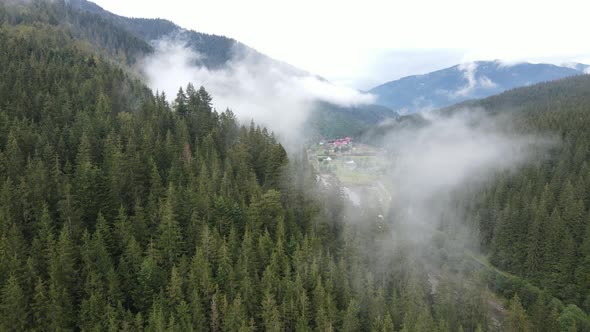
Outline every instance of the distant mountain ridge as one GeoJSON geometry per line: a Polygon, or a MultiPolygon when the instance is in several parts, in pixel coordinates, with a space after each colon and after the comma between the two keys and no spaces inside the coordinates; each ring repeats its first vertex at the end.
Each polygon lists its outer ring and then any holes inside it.
{"type": "Polygon", "coordinates": [[[192,31],[187,31],[169,20],[161,19],[131,18],[117,15],[106,10],[91,1],[81,0],[70,0],[68,5],[81,10],[96,14],[109,19],[119,24],[131,33],[149,43],[150,42],[182,31],[186,32],[184,37],[186,37],[187,45],[204,56],[200,60],[202,65],[212,69],[221,67],[232,58],[232,48],[236,46],[247,49],[252,52],[258,52],[235,40],[224,36],[208,34],[192,31]]]}
{"type": "Polygon", "coordinates": [[[178,38],[185,42],[187,46],[200,55],[197,65],[203,66],[209,69],[219,69],[228,64],[228,62],[245,55],[249,56],[249,60],[265,61],[281,67],[281,69],[293,75],[308,75],[317,76],[284,62],[272,58],[259,52],[255,49],[246,45],[235,39],[220,35],[203,33],[181,27],[169,20],[158,18],[141,18],[120,16],[106,10],[95,3],[85,0],[69,0],[68,5],[82,11],[89,12],[114,21],[131,33],[149,43],[164,38],[178,38]]]}
{"type": "MultiPolygon", "coordinates": [[[[223,36],[208,34],[185,29],[168,20],[162,19],[131,18],[117,15],[106,10],[91,1],[81,0],[69,0],[68,6],[79,11],[97,15],[107,21],[119,26],[130,34],[140,39],[150,46],[141,47],[141,52],[134,52],[140,58],[142,54],[146,55],[155,51],[153,41],[168,38],[179,38],[191,49],[200,55],[195,65],[203,66],[211,70],[222,69],[233,61],[238,61],[247,56],[248,63],[253,64],[259,63],[263,66],[252,65],[253,67],[266,69],[270,67],[277,68],[287,76],[301,77],[312,76],[324,82],[330,83],[326,79],[267,56],[248,46],[234,39],[223,36]]],[[[306,129],[309,137],[351,135],[387,119],[394,118],[399,114],[383,106],[366,104],[346,107],[319,100],[313,103],[313,110],[306,124],[306,129]]],[[[131,59],[128,63],[134,63],[131,59]]]]}
{"type": "Polygon", "coordinates": [[[390,108],[401,113],[411,113],[449,106],[466,100],[483,98],[515,88],[577,75],[584,74],[590,66],[584,64],[572,63],[561,66],[549,64],[540,64],[526,63],[508,64],[498,61],[478,61],[451,67],[421,75],[410,76],[382,84],[368,91],[377,97],[377,104],[390,108]]]}

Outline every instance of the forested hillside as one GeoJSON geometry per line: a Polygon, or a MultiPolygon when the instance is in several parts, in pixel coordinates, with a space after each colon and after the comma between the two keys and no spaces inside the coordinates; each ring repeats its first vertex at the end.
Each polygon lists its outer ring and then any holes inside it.
{"type": "MultiPolygon", "coordinates": [[[[90,22],[100,22],[105,24],[108,29],[113,26],[118,28],[122,36],[113,36],[111,31],[95,31],[88,35],[96,39],[98,34],[99,39],[122,40],[131,36],[142,41],[144,45],[134,44],[135,40],[130,43],[124,43],[127,64],[132,64],[154,50],[146,43],[152,43],[159,40],[169,40],[180,43],[200,55],[194,59],[192,65],[205,67],[210,70],[222,70],[232,62],[239,63],[243,61],[249,66],[259,68],[271,68],[291,78],[313,75],[283,62],[273,59],[238,41],[227,37],[202,33],[191,30],[186,30],[167,20],[159,19],[132,18],[116,15],[105,10],[92,2],[84,0],[70,0],[68,9],[71,17],[81,17],[72,21],[87,21],[86,25],[95,26],[90,22]],[[107,32],[108,36],[100,36],[107,32]]],[[[367,105],[343,106],[319,100],[315,100],[311,108],[311,117],[305,124],[305,131],[311,137],[336,137],[355,134],[372,126],[384,120],[397,117],[396,113],[385,107],[371,104],[367,105]]],[[[264,77],[264,72],[256,74],[264,77]]]]}
{"type": "MultiPolygon", "coordinates": [[[[484,277],[491,289],[508,298],[518,295],[528,318],[525,325],[535,331],[551,331],[560,329],[550,320],[559,318],[562,330],[590,331],[590,321],[587,314],[590,310],[590,161],[590,76],[583,75],[513,90],[480,100],[471,101],[434,112],[436,116],[445,117],[464,112],[473,113],[484,111],[483,121],[504,123],[503,133],[509,134],[532,135],[545,146],[529,165],[510,172],[500,173],[483,188],[465,188],[458,190],[454,199],[459,210],[466,211],[465,222],[478,238],[479,249],[486,255],[493,266],[484,277]]],[[[365,142],[378,143],[389,133],[410,128],[418,129],[429,125],[433,118],[414,114],[364,132],[365,142]]],[[[485,266],[487,261],[474,257],[485,266]]]]}
{"type": "Polygon", "coordinates": [[[375,211],[368,206],[351,209],[336,179],[322,179],[308,164],[305,154],[288,156],[273,134],[253,123],[241,125],[230,110],[218,113],[206,88],[188,85],[171,97],[153,93],[128,70],[138,52],[150,52],[150,46],[114,21],[66,6],[61,2],[0,3],[0,331],[261,331],[557,331],[590,331],[587,315],[590,271],[589,196],[590,181],[588,140],[590,79],[583,77],[513,91],[481,102],[491,112],[511,111],[518,115],[517,127],[524,132],[556,132],[562,140],[549,157],[517,174],[504,174],[497,183],[457,204],[466,207],[471,224],[480,229],[481,245],[495,265],[517,277],[484,266],[454,243],[452,231],[442,227],[427,245],[400,240],[392,224],[379,222],[375,211]],[[511,299],[505,310],[497,310],[502,304],[486,286],[511,299]]]}
{"type": "Polygon", "coordinates": [[[112,21],[99,15],[84,11],[80,11],[59,1],[52,2],[44,1],[33,1],[29,3],[8,5],[0,4],[0,20],[4,25],[4,29],[18,29],[21,34],[32,28],[39,29],[43,27],[49,28],[44,37],[56,39],[55,30],[59,30],[69,37],[75,37],[77,48],[83,48],[106,56],[110,59],[125,65],[130,65],[134,63],[142,56],[153,51],[152,47],[145,41],[120,27],[112,21]]]}
{"type": "Polygon", "coordinates": [[[551,331],[558,329],[549,321],[560,313],[561,330],[590,331],[590,321],[587,314],[590,310],[590,170],[588,163],[590,159],[590,76],[585,75],[514,90],[478,101],[469,102],[441,111],[443,115],[467,109],[474,110],[483,108],[488,114],[500,116],[510,115],[512,123],[510,130],[550,140],[549,149],[531,164],[517,172],[500,174],[487,189],[464,196],[460,205],[466,208],[468,225],[478,230],[480,246],[494,266],[515,276],[490,275],[488,281],[491,288],[500,293],[509,296],[515,293],[519,295],[535,330],[551,331]],[[561,300],[562,304],[551,297],[561,300]]]}
{"type": "Polygon", "coordinates": [[[92,2],[84,0],[69,0],[69,6],[74,10],[95,16],[114,23],[122,27],[147,43],[163,38],[171,38],[178,37],[182,30],[182,38],[190,48],[202,55],[200,64],[210,69],[218,69],[223,67],[235,55],[234,52],[239,49],[254,54],[259,57],[268,59],[266,56],[247,46],[231,38],[215,35],[207,34],[190,30],[185,30],[174,23],[163,19],[151,19],[123,17],[109,12],[92,2]]]}
{"type": "Polygon", "coordinates": [[[385,83],[368,91],[377,96],[377,104],[383,105],[401,113],[410,113],[433,110],[451,105],[467,100],[483,98],[503,92],[511,89],[583,74],[587,67],[583,64],[576,63],[564,66],[542,63],[517,63],[509,64],[498,61],[476,61],[455,66],[420,75],[409,76],[385,83]]]}
{"type": "Polygon", "coordinates": [[[322,137],[331,137],[356,136],[373,127],[377,124],[388,119],[394,119],[398,117],[398,114],[385,107],[377,105],[366,105],[345,107],[325,102],[316,102],[314,106],[314,110],[307,121],[306,130],[310,136],[319,139],[322,137]]]}
{"type": "Polygon", "coordinates": [[[511,112],[515,114],[519,131],[556,135],[557,143],[545,160],[541,160],[516,175],[505,175],[491,188],[474,198],[471,209],[473,220],[479,226],[481,245],[489,251],[491,262],[503,270],[518,274],[567,303],[573,303],[590,312],[590,167],[588,163],[590,159],[590,76],[586,75],[511,91],[503,94],[460,106],[480,106],[493,113],[511,112]]]}
{"type": "Polygon", "coordinates": [[[365,244],[388,240],[388,235],[373,228],[358,228],[343,223],[343,203],[337,186],[316,187],[316,176],[304,161],[289,160],[280,144],[263,127],[239,125],[230,111],[217,114],[205,89],[188,86],[171,101],[152,93],[107,57],[120,52],[114,45],[108,53],[96,52],[83,35],[56,24],[55,7],[37,3],[35,9],[2,8],[0,35],[0,286],[0,331],[48,330],[249,331],[259,330],[284,331],[338,330],[355,331],[361,329],[422,331],[488,328],[487,307],[480,286],[449,281],[447,290],[461,292],[459,303],[448,297],[432,298],[423,263],[411,263],[407,256],[376,257],[365,244]],[[23,20],[30,13],[40,13],[39,19],[23,20]]]}

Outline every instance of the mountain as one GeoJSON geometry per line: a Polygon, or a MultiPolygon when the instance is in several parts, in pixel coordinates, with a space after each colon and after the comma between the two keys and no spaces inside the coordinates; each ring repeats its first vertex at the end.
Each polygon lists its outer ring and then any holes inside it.
{"type": "MultiPolygon", "coordinates": [[[[466,107],[482,109],[489,114],[502,116],[509,115],[513,132],[531,134],[538,138],[553,140],[551,148],[544,152],[533,165],[520,170],[515,174],[505,174],[483,192],[479,193],[465,203],[472,206],[469,210],[468,217],[478,221],[481,244],[488,250],[491,263],[503,270],[528,279],[535,285],[565,302],[575,304],[590,313],[590,179],[590,129],[590,75],[581,75],[512,90],[485,99],[466,102],[440,111],[441,113],[456,112],[466,107]]],[[[590,330],[590,320],[575,324],[585,326],[579,330],[590,330]]]]}
{"type": "Polygon", "coordinates": [[[147,42],[110,19],[87,11],[82,11],[58,1],[53,2],[43,1],[10,1],[6,3],[0,3],[0,18],[5,24],[7,29],[20,29],[23,34],[27,33],[24,27],[30,25],[43,25],[49,28],[45,36],[55,38],[57,30],[78,41],[78,47],[93,52],[119,64],[123,67],[131,66],[138,59],[154,51],[152,46],[147,42]]]}
{"type": "MultiPolygon", "coordinates": [[[[318,174],[310,168],[307,159],[289,155],[267,130],[256,125],[240,126],[232,112],[215,112],[206,89],[185,86],[186,94],[171,106],[161,95],[156,95],[124,65],[146,44],[112,21],[88,12],[77,12],[57,1],[28,1],[25,7],[8,7],[0,3],[0,218],[0,331],[290,331],[367,330],[394,331],[395,325],[411,331],[432,330],[444,325],[449,330],[487,325],[486,286],[471,277],[478,268],[465,264],[453,276],[457,282],[440,282],[448,296],[433,299],[426,275],[430,266],[418,259],[425,251],[410,259],[404,254],[383,259],[374,253],[393,241],[390,234],[376,228],[372,213],[358,213],[358,224],[346,222],[347,207],[339,186],[318,186],[318,174]]],[[[412,247],[393,251],[414,254],[412,247]]],[[[448,250],[443,242],[435,249],[448,250]]]]}
{"type": "MultiPolygon", "coordinates": [[[[499,124],[506,135],[529,135],[542,142],[548,143],[550,147],[539,153],[532,164],[512,172],[501,174],[483,190],[462,198],[461,203],[467,207],[466,221],[476,223],[481,247],[495,267],[513,275],[507,279],[492,277],[490,287],[500,293],[518,293],[523,296],[548,298],[554,296],[569,305],[567,310],[582,312],[581,308],[590,313],[590,212],[590,115],[590,75],[580,75],[514,89],[479,100],[470,100],[438,110],[433,111],[440,119],[468,109],[478,109],[486,114],[485,121],[499,124]],[[522,280],[526,280],[533,285],[525,285],[522,280]]],[[[426,117],[419,113],[402,116],[394,121],[374,128],[365,134],[365,139],[375,142],[383,139],[387,133],[405,128],[417,129],[429,124],[436,117],[426,117]]],[[[584,318],[578,324],[582,324],[587,331],[590,327],[590,320],[584,318]]],[[[530,299],[524,305],[532,310],[535,301],[530,299]]]]}
{"type": "Polygon", "coordinates": [[[351,209],[338,182],[319,176],[304,158],[288,154],[267,130],[256,125],[241,126],[230,111],[218,113],[211,106],[211,97],[204,88],[185,87],[186,94],[172,105],[161,95],[155,95],[127,66],[138,52],[151,52],[147,43],[111,19],[65,7],[58,1],[27,1],[27,6],[9,8],[0,3],[0,239],[0,331],[290,331],[363,330],[396,331],[589,331],[590,321],[587,316],[590,273],[589,179],[590,77],[584,76],[512,91],[478,102],[495,113],[516,111],[522,132],[550,131],[564,141],[547,158],[527,170],[506,174],[483,192],[474,193],[464,202],[470,221],[495,267],[486,266],[485,256],[476,262],[455,240],[459,229],[442,224],[432,241],[400,241],[389,219],[378,221],[373,208],[351,209]]]}
{"type": "Polygon", "coordinates": [[[131,18],[117,15],[107,11],[93,2],[82,0],[70,0],[68,5],[82,12],[86,12],[95,14],[119,25],[143,40],[148,43],[166,37],[171,37],[179,33],[182,33],[187,45],[202,55],[199,64],[211,69],[220,68],[232,59],[234,48],[238,48],[262,56],[264,56],[255,50],[233,39],[223,36],[202,33],[191,30],[186,30],[172,22],[164,19],[131,18]]]}
{"type": "Polygon", "coordinates": [[[568,62],[570,63],[565,63],[561,65],[561,66],[578,70],[578,71],[586,73],[586,74],[590,73],[590,65],[585,64],[581,63],[573,62],[568,62]]]}
{"type": "Polygon", "coordinates": [[[378,105],[341,106],[325,102],[316,102],[314,106],[314,111],[307,121],[306,130],[309,137],[315,140],[321,137],[326,137],[331,138],[347,136],[354,136],[358,137],[361,133],[374,127],[380,123],[389,120],[395,119],[400,115],[386,107],[378,105]]]}
{"type": "Polygon", "coordinates": [[[498,131],[507,136],[525,136],[544,147],[534,153],[531,164],[496,175],[482,190],[471,192],[466,188],[458,203],[465,207],[464,223],[469,227],[475,226],[480,249],[490,261],[483,260],[502,273],[486,276],[490,289],[507,297],[518,296],[529,315],[536,317],[532,330],[563,331],[577,325],[577,330],[590,331],[590,262],[590,75],[578,75],[557,80],[514,89],[479,100],[470,100],[425,114],[417,113],[402,116],[394,121],[376,127],[365,133],[365,139],[374,142],[382,141],[392,131],[408,129],[415,132],[436,120],[474,109],[481,111],[485,116],[477,116],[470,121],[481,121],[498,126],[498,131]],[[552,325],[550,315],[562,311],[558,325],[552,325]],[[545,314],[536,316],[545,310],[545,314]]]}
{"type": "Polygon", "coordinates": [[[369,92],[377,96],[377,103],[390,108],[401,113],[411,113],[445,107],[466,100],[487,97],[513,88],[530,85],[541,82],[554,80],[570,76],[583,74],[589,66],[582,64],[572,64],[567,67],[548,64],[535,64],[529,63],[507,64],[497,61],[478,61],[459,65],[422,75],[410,76],[386,83],[369,90],[369,92]]]}
{"type": "MultiPolygon", "coordinates": [[[[153,52],[152,42],[164,38],[180,39],[190,48],[201,56],[196,59],[194,65],[206,67],[211,70],[223,69],[231,61],[239,61],[246,58],[252,70],[265,70],[270,67],[281,72],[284,77],[291,77],[298,78],[312,76],[327,84],[332,84],[323,78],[300,69],[281,61],[271,58],[236,40],[223,36],[202,33],[184,29],[170,21],[161,19],[130,18],[117,15],[109,12],[92,2],[84,0],[70,0],[68,5],[83,13],[93,14],[119,27],[148,44],[136,52],[137,58],[153,52]]],[[[346,107],[323,101],[317,100],[313,105],[311,116],[305,124],[305,130],[313,137],[323,136],[328,137],[351,135],[385,120],[396,117],[397,113],[383,106],[367,104],[346,107]]],[[[132,63],[136,60],[132,59],[126,62],[132,63]]]]}

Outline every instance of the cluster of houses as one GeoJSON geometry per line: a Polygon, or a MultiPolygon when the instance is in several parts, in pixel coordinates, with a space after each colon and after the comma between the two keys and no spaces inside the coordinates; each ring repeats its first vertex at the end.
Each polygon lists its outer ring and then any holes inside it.
{"type": "MultiPolygon", "coordinates": [[[[319,143],[323,150],[324,156],[319,157],[318,160],[322,165],[324,167],[329,167],[331,161],[336,158],[339,152],[349,151],[353,150],[352,137],[343,137],[345,138],[332,139],[334,140],[323,141],[319,143]]],[[[355,169],[357,165],[354,160],[343,161],[343,166],[344,166],[350,169],[355,169]]]]}
{"type": "Polygon", "coordinates": [[[352,147],[352,138],[350,137],[345,137],[343,138],[336,139],[334,140],[330,140],[326,142],[320,142],[320,145],[324,146],[325,152],[340,152],[343,148],[347,149],[352,147]]]}
{"type": "Polygon", "coordinates": [[[350,137],[346,137],[342,138],[327,142],[336,148],[346,147],[350,145],[352,140],[350,137]]]}

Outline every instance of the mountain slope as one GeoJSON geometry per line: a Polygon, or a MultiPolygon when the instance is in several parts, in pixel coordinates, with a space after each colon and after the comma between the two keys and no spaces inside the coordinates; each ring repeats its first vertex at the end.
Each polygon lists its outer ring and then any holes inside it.
{"type": "MultiPolygon", "coordinates": [[[[345,205],[338,185],[321,187],[305,159],[293,161],[265,128],[240,126],[231,112],[216,113],[206,90],[188,85],[184,97],[172,106],[104,55],[121,49],[101,50],[91,44],[102,39],[84,39],[55,20],[50,7],[21,10],[9,23],[0,15],[0,257],[0,331],[229,331],[394,330],[394,324],[411,331],[483,326],[487,323],[486,290],[470,277],[473,271],[464,267],[454,283],[443,286],[452,296],[431,301],[425,263],[395,256],[385,260],[374,254],[380,243],[393,240],[373,227],[363,228],[344,224],[345,205]],[[24,20],[33,12],[45,19],[24,20]]],[[[94,33],[107,35],[98,25],[94,33]]],[[[371,218],[358,223],[369,224],[371,218]]]]}
{"type": "MultiPolygon", "coordinates": [[[[481,248],[495,267],[512,275],[505,276],[490,276],[488,281],[491,289],[507,297],[519,296],[530,315],[534,316],[534,330],[544,330],[552,310],[564,311],[560,320],[561,328],[549,328],[548,330],[566,330],[575,325],[577,330],[590,331],[590,320],[586,313],[590,312],[590,92],[590,75],[580,75],[511,90],[479,100],[470,100],[434,112],[443,117],[469,110],[478,109],[486,114],[483,121],[501,125],[501,130],[508,135],[529,135],[546,144],[528,166],[499,174],[482,190],[470,191],[467,187],[457,203],[467,211],[464,219],[467,226],[476,228],[481,248]],[[556,305],[552,297],[560,299],[564,304],[556,305]]],[[[425,117],[421,114],[410,114],[368,131],[365,136],[367,140],[380,141],[390,132],[402,129],[419,129],[437,117],[425,117]]],[[[472,121],[481,121],[479,117],[472,121]]]]}
{"type": "MultiPolygon", "coordinates": [[[[525,278],[535,285],[566,303],[575,304],[590,313],[590,189],[590,97],[590,75],[583,75],[511,90],[482,100],[470,101],[441,110],[441,114],[460,111],[466,108],[481,108],[491,115],[509,115],[515,132],[532,134],[542,137],[553,137],[553,146],[531,166],[521,170],[516,174],[503,174],[501,178],[484,191],[473,196],[466,204],[469,208],[469,219],[478,224],[481,244],[488,252],[492,263],[501,269],[525,278]]],[[[587,318],[577,323],[580,330],[590,330],[590,322],[587,318]]],[[[500,283],[492,286],[504,292],[510,285],[500,283]]],[[[568,306],[572,312],[576,310],[574,306],[568,306]]]]}
{"type": "MultiPolygon", "coordinates": [[[[490,330],[487,289],[477,278],[478,268],[448,253],[455,245],[442,242],[420,251],[395,241],[391,234],[375,227],[373,218],[360,213],[358,223],[345,223],[348,211],[337,184],[316,188],[317,177],[304,160],[290,161],[281,145],[262,127],[240,127],[231,112],[217,113],[210,107],[211,98],[205,90],[187,86],[185,96],[173,107],[123,71],[118,61],[112,61],[105,55],[123,52],[119,48],[98,49],[102,38],[84,37],[58,23],[50,8],[21,12],[8,22],[0,4],[0,211],[0,330],[103,331],[175,331],[338,330],[427,331],[490,330]],[[441,279],[435,295],[427,272],[432,268],[419,258],[441,252],[439,264],[460,267],[441,279]],[[395,255],[380,255],[383,246],[395,255]],[[40,16],[27,21],[33,11],[40,16]]],[[[588,167],[580,169],[576,177],[568,171],[588,158],[588,119],[586,82],[570,81],[564,87],[538,91],[551,100],[552,117],[539,118],[535,128],[542,124],[564,130],[564,137],[580,144],[564,150],[563,165],[530,178],[536,188],[554,173],[545,205],[528,202],[529,197],[509,191],[515,186],[498,186],[493,199],[506,213],[497,229],[505,236],[524,231],[519,223],[503,230],[506,224],[544,220],[548,230],[534,239],[549,243],[540,256],[548,262],[546,278],[558,277],[557,290],[572,291],[561,283],[575,278],[583,287],[588,275],[588,236],[576,247],[582,236],[569,229],[580,228],[579,210],[586,217],[587,206],[581,205],[587,202],[588,167]],[[541,212],[555,205],[555,224],[544,217],[518,220],[513,203],[542,206],[541,212]],[[566,176],[576,179],[575,190],[559,188],[566,176]],[[575,277],[561,271],[576,264],[575,277]],[[561,91],[570,85],[580,87],[572,93],[561,91]],[[570,254],[573,249],[583,253],[578,257],[570,254]],[[565,117],[557,117],[566,105],[565,117]]],[[[553,301],[547,304],[525,288],[522,301],[528,309],[532,300],[541,303],[529,311],[536,330],[587,331],[587,318],[579,309],[553,301]]],[[[526,325],[526,317],[516,296],[509,315],[526,325]]],[[[482,210],[482,223],[495,222],[499,213],[482,210]]],[[[510,261],[523,254],[508,246],[510,261]]],[[[109,35],[96,24],[92,34],[109,35]]],[[[582,286],[577,294],[589,294],[582,286]]]]}
{"type": "MultiPolygon", "coordinates": [[[[72,6],[68,6],[59,1],[52,2],[44,1],[31,1],[27,6],[19,2],[15,4],[6,4],[0,3],[0,22],[4,22],[6,29],[25,29],[25,27],[44,24],[51,28],[59,29],[69,37],[76,39],[79,47],[102,55],[124,66],[130,66],[146,54],[153,52],[153,48],[144,40],[129,31],[110,19],[87,11],[81,11],[72,6]]],[[[58,37],[52,30],[46,36],[58,37]]]]}
{"type": "Polygon", "coordinates": [[[325,102],[317,102],[314,106],[314,110],[307,121],[306,126],[307,137],[316,140],[321,137],[333,138],[347,136],[358,136],[365,131],[384,121],[392,119],[396,119],[399,115],[395,112],[383,106],[377,105],[366,105],[345,107],[325,102]]]}
{"type": "Polygon", "coordinates": [[[117,15],[107,11],[92,2],[84,0],[70,0],[69,5],[82,11],[94,13],[110,20],[120,25],[148,43],[155,40],[165,37],[171,37],[182,31],[188,46],[192,48],[203,56],[200,60],[200,64],[212,69],[219,68],[228,62],[232,57],[234,48],[239,48],[262,55],[253,49],[233,39],[222,36],[202,33],[191,30],[187,31],[170,21],[161,19],[130,18],[117,15]]]}
{"type": "MultiPolygon", "coordinates": [[[[195,61],[194,66],[203,66],[211,70],[223,70],[229,62],[240,62],[245,59],[250,69],[255,70],[266,70],[271,67],[276,71],[280,71],[283,77],[304,77],[311,76],[327,84],[331,84],[324,79],[283,62],[271,58],[233,39],[221,36],[202,33],[191,30],[186,30],[167,20],[159,19],[130,18],[116,15],[105,10],[92,2],[84,0],[70,0],[69,5],[84,12],[92,13],[112,22],[137,37],[148,43],[164,38],[181,41],[192,50],[200,55],[195,61]]],[[[313,105],[305,130],[313,137],[319,136],[330,137],[346,135],[351,135],[387,119],[394,118],[398,115],[384,106],[374,105],[361,105],[346,107],[318,100],[313,105]]],[[[259,76],[254,73],[253,77],[259,76]]]]}
{"type": "Polygon", "coordinates": [[[423,110],[429,110],[447,106],[466,100],[490,96],[513,88],[582,74],[585,69],[584,65],[578,64],[574,68],[562,67],[549,64],[539,64],[523,63],[511,65],[507,65],[497,61],[481,61],[455,66],[423,75],[410,76],[383,84],[374,88],[369,91],[377,96],[377,103],[403,113],[411,113],[423,110]]]}

